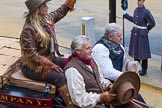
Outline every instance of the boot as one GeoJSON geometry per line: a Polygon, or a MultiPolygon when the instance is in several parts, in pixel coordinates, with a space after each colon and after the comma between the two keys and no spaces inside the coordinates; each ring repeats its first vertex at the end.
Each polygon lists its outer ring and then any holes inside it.
{"type": "Polygon", "coordinates": [[[67,87],[67,85],[65,85],[61,86],[59,89],[58,87],[58,91],[60,95],[63,99],[65,103],[68,108],[76,108],[76,107],[73,103],[70,97],[67,87]]]}
{"type": "Polygon", "coordinates": [[[144,59],[146,60],[142,60],[142,71],[140,73],[141,76],[145,75],[147,73],[148,63],[148,59],[144,59]]]}
{"type": "Polygon", "coordinates": [[[145,69],[143,69],[138,73],[142,76],[144,76],[147,72],[147,70],[145,69]]]}
{"type": "Polygon", "coordinates": [[[76,0],[66,0],[66,2],[64,4],[69,8],[71,9],[69,10],[73,10],[74,6],[74,5],[76,2],[76,0]]]}

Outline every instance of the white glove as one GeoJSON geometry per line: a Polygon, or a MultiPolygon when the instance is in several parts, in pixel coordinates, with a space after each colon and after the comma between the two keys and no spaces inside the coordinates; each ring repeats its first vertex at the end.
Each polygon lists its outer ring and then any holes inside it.
{"type": "Polygon", "coordinates": [[[127,14],[126,13],[126,11],[122,10],[121,13],[123,15],[127,14]]]}

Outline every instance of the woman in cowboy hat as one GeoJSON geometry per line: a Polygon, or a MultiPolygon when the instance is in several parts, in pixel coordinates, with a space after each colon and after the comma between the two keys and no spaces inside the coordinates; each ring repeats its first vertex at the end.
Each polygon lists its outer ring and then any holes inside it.
{"type": "Polygon", "coordinates": [[[68,0],[56,10],[52,12],[48,13],[48,6],[45,4],[51,0],[25,0],[25,4],[29,11],[25,16],[26,20],[20,37],[21,53],[22,54],[21,61],[21,70],[24,76],[25,76],[33,80],[40,81],[42,81],[54,84],[56,86],[59,93],[68,107],[73,107],[73,105],[70,98],[68,94],[68,91],[66,85],[66,80],[64,76],[63,71],[61,66],[64,61],[64,59],[59,57],[64,55],[61,55],[58,49],[59,46],[57,42],[56,37],[54,25],[56,23],[64,17],[69,11],[73,10],[74,5],[76,1],[77,0],[68,0]]]}

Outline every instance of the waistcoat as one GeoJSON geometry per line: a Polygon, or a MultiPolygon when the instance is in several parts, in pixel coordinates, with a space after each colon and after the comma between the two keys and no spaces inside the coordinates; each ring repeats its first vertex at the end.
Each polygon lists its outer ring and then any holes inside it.
{"type": "Polygon", "coordinates": [[[99,44],[103,44],[106,48],[108,48],[110,52],[110,55],[109,56],[112,62],[113,66],[116,70],[122,71],[123,61],[124,55],[124,51],[120,45],[121,44],[117,44],[104,38],[103,36],[96,44],[101,43],[99,44]]]}
{"type": "Polygon", "coordinates": [[[70,68],[68,67],[73,67],[77,69],[79,73],[83,76],[85,83],[85,88],[87,92],[89,92],[102,93],[103,91],[99,77],[100,76],[98,70],[98,68],[92,68],[92,70],[87,67],[84,63],[77,59],[73,57],[66,66],[65,69],[70,68]]]}

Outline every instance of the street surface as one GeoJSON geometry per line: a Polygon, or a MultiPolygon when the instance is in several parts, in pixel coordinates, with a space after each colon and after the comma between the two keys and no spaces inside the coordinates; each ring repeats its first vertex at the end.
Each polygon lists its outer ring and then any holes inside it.
{"type": "Polygon", "coordinates": [[[147,104],[155,107],[156,108],[162,108],[162,91],[161,91],[157,89],[155,89],[146,85],[141,84],[143,85],[141,85],[140,93],[144,98],[147,104]]]}

